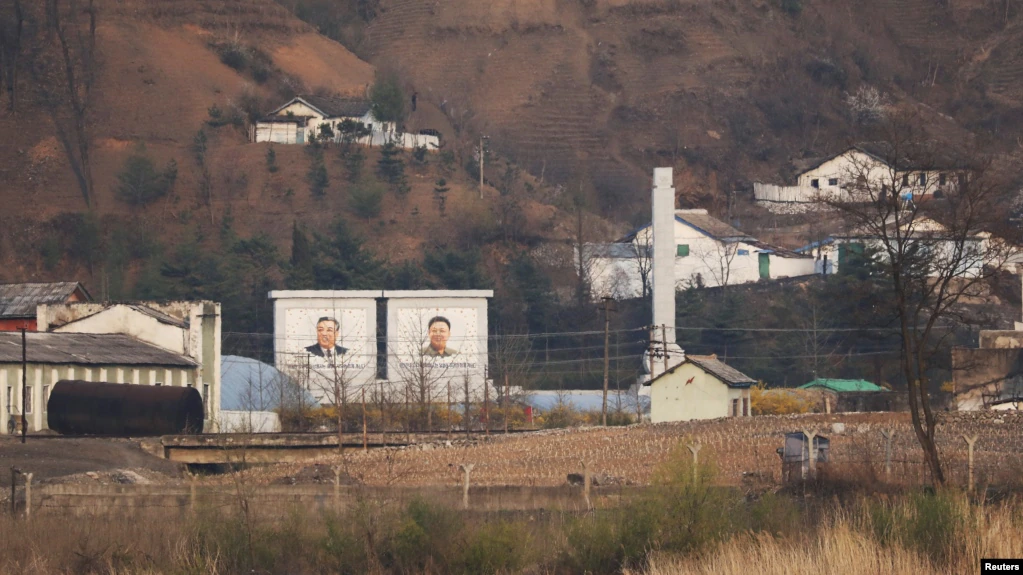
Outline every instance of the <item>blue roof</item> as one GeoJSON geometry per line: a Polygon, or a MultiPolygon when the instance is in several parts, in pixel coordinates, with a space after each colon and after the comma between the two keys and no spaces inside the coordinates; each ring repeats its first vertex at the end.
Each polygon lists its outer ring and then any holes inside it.
{"type": "Polygon", "coordinates": [[[222,357],[221,368],[221,409],[231,411],[270,411],[279,408],[282,394],[289,398],[302,397],[307,405],[315,405],[316,401],[309,393],[291,381],[289,377],[279,371],[273,366],[254,359],[238,356],[229,355],[222,357]]]}

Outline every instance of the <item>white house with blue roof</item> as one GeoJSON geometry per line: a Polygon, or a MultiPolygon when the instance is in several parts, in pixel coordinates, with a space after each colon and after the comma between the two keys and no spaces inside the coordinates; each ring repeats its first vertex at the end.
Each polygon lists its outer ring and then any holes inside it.
{"type": "MultiPolygon", "coordinates": [[[[814,259],[810,256],[767,244],[709,215],[706,209],[675,210],[675,276],[678,289],[694,286],[715,287],[814,274],[814,259]]],[[[583,247],[584,265],[594,298],[609,297],[624,299],[644,296],[644,286],[650,286],[653,273],[650,254],[653,233],[649,223],[611,244],[588,244],[583,247]]]]}

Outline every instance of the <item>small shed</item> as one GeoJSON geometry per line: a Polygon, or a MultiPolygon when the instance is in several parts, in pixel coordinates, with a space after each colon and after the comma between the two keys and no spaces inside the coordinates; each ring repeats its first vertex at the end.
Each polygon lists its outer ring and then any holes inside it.
{"type": "Polygon", "coordinates": [[[813,468],[811,464],[810,442],[804,431],[786,433],[784,447],[778,449],[782,462],[782,474],[783,482],[788,482],[805,480],[814,476],[816,472],[816,464],[829,462],[830,442],[828,438],[820,436],[813,436],[813,468]]]}
{"type": "Polygon", "coordinates": [[[30,331],[37,331],[37,306],[44,304],[59,304],[91,301],[91,297],[80,282],[53,282],[51,283],[24,283],[0,284],[0,331],[16,331],[24,328],[30,331]]]}
{"type": "Polygon", "coordinates": [[[819,378],[798,387],[799,389],[818,390],[825,394],[833,412],[862,412],[895,411],[894,396],[888,389],[862,379],[835,379],[819,378]]]}
{"type": "Polygon", "coordinates": [[[683,362],[667,370],[650,381],[651,419],[653,423],[725,417],[742,417],[750,415],[750,387],[757,381],[712,356],[687,355],[683,362]]]}

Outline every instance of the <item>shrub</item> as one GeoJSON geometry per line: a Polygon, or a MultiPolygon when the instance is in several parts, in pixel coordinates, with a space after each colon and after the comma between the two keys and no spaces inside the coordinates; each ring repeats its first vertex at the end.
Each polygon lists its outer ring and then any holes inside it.
{"type": "Polygon", "coordinates": [[[219,50],[219,54],[221,62],[235,70],[240,71],[244,71],[249,59],[249,55],[245,49],[239,45],[235,44],[225,44],[219,50]]]}
{"type": "Polygon", "coordinates": [[[152,161],[144,154],[144,149],[140,149],[126,159],[123,169],[117,176],[118,183],[115,189],[116,196],[122,201],[133,206],[144,206],[164,196],[172,189],[177,176],[177,166],[175,161],[171,160],[163,171],[158,171],[152,161]]]}
{"type": "Polygon", "coordinates": [[[465,548],[460,559],[460,572],[472,575],[488,575],[496,573],[513,573],[519,571],[526,563],[528,549],[531,543],[527,530],[520,524],[507,521],[488,522],[469,533],[465,548]]]}
{"type": "Polygon", "coordinates": [[[307,173],[307,180],[310,186],[311,193],[316,197],[323,197],[329,184],[329,180],[321,149],[310,147],[309,149],[312,156],[312,162],[307,173]]]}
{"type": "Polygon", "coordinates": [[[352,186],[349,193],[349,200],[353,209],[359,216],[368,220],[379,216],[381,210],[384,191],[376,182],[364,181],[352,186]]]}
{"type": "Polygon", "coordinates": [[[278,167],[276,163],[276,153],[273,146],[271,145],[267,148],[266,158],[266,162],[267,168],[270,173],[274,173],[278,171],[278,167]]]}
{"type": "Polygon", "coordinates": [[[753,415],[781,415],[806,413],[810,412],[814,404],[810,394],[803,390],[787,389],[766,389],[766,385],[762,382],[751,388],[751,410],[753,415]]]}

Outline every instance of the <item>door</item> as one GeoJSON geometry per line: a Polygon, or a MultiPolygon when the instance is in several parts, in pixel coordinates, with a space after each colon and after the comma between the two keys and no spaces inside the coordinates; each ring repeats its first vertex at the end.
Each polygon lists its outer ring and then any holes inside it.
{"type": "Polygon", "coordinates": [[[762,279],[770,279],[770,256],[767,252],[758,254],[759,268],[759,277],[762,279]]]}
{"type": "Polygon", "coordinates": [[[304,138],[305,132],[304,128],[297,128],[296,133],[296,143],[299,144],[304,144],[304,138]]]}

